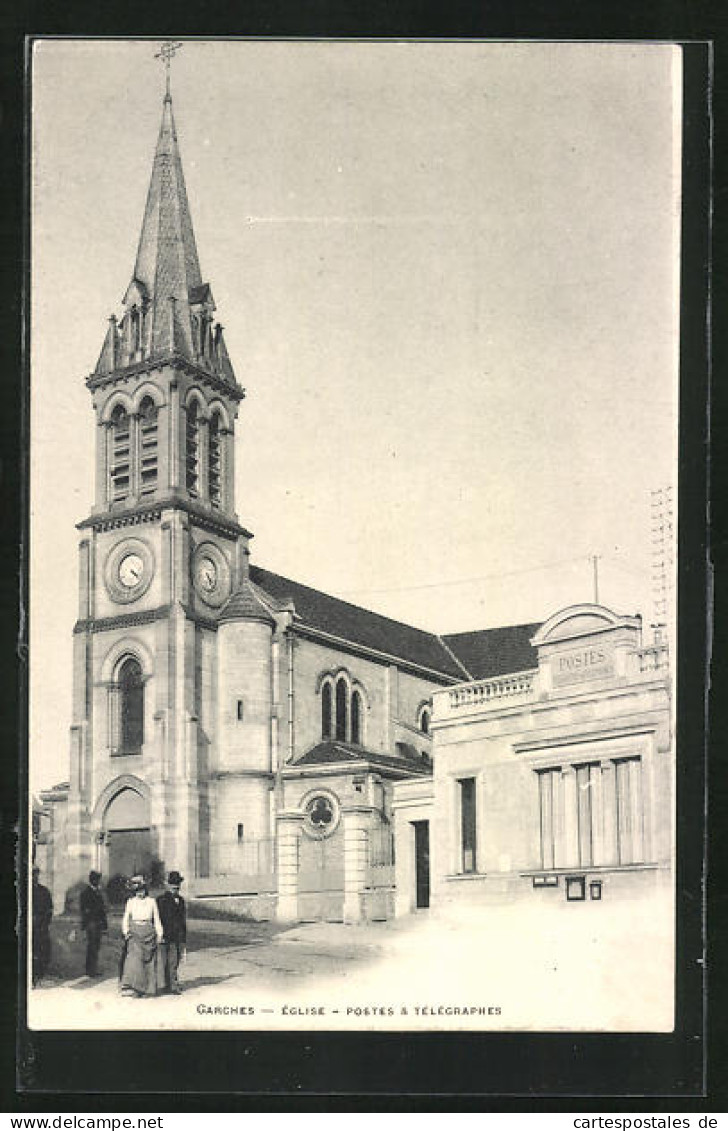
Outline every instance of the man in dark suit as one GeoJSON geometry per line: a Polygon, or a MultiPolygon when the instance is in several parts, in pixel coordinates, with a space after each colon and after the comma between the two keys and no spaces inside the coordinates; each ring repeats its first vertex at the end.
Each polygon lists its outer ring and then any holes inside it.
{"type": "Polygon", "coordinates": [[[102,934],[108,929],[106,910],[100,887],[101,873],[92,870],[89,874],[88,885],[82,890],[79,901],[81,918],[81,929],[85,931],[87,939],[86,962],[86,973],[90,978],[99,976],[98,959],[102,934]]]}
{"type": "Polygon", "coordinates": [[[44,885],[39,882],[39,868],[33,867],[32,874],[32,977],[33,986],[37,985],[47,972],[50,963],[51,951],[50,926],[53,914],[53,904],[50,892],[44,885]]]}
{"type": "Polygon", "coordinates": [[[168,890],[158,897],[157,902],[163,933],[161,951],[165,977],[165,987],[167,991],[176,994],[182,993],[178,978],[179,964],[186,950],[186,915],[185,902],[179,891],[184,878],[176,871],[171,871],[168,876],[168,890]]]}

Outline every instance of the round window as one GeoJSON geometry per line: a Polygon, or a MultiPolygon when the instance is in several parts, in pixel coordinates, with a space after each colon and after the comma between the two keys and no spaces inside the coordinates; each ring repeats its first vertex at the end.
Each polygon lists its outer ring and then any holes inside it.
{"type": "Polygon", "coordinates": [[[337,802],[332,794],[317,792],[309,797],[304,805],[305,823],[305,830],[311,835],[317,837],[325,837],[331,835],[335,830],[339,822],[339,810],[337,802]]]}

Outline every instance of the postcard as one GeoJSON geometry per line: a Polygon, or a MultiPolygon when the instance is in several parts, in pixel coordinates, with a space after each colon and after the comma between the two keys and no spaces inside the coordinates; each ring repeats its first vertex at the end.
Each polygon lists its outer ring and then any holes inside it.
{"type": "Polygon", "coordinates": [[[32,41],[30,635],[31,910],[27,1015],[30,1029],[670,1033],[675,1019],[676,562],[683,52],[677,44],[628,42],[41,39],[32,41]]]}

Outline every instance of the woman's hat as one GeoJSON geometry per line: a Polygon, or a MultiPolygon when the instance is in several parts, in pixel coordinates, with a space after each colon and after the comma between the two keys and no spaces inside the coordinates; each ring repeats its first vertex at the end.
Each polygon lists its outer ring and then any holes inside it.
{"type": "Polygon", "coordinates": [[[184,881],[184,877],[182,877],[178,871],[171,871],[168,876],[167,883],[174,886],[181,885],[184,881]]]}
{"type": "Polygon", "coordinates": [[[136,891],[147,887],[146,881],[143,875],[136,875],[131,878],[129,882],[131,888],[136,891]]]}

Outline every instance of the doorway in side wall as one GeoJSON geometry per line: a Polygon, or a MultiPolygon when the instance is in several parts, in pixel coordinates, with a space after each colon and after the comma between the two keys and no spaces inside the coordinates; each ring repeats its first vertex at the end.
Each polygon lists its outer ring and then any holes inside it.
{"type": "Polygon", "coordinates": [[[430,907],[430,874],[429,851],[429,820],[413,822],[415,842],[415,905],[417,909],[425,909],[430,907]]]}

